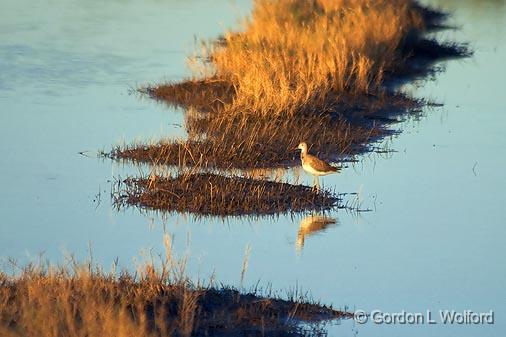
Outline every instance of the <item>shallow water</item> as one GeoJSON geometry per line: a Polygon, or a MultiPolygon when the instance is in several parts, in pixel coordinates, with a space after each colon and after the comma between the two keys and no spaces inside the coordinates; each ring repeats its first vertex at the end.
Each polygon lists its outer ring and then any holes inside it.
{"type": "MultiPolygon", "coordinates": [[[[338,222],[304,238],[304,248],[300,248],[299,226],[304,216],[252,219],[196,219],[190,216],[143,214],[134,209],[118,212],[110,205],[111,180],[142,169],[94,158],[97,151],[122,142],[166,136],[184,137],[183,113],[129,93],[132,86],[186,77],[185,56],[192,51],[194,35],[210,38],[235,23],[236,14],[248,12],[250,2],[213,1],[212,7],[196,1],[142,2],[52,1],[36,4],[26,1],[3,0],[0,13],[0,182],[0,257],[27,261],[42,253],[52,261],[60,261],[65,251],[84,257],[91,244],[94,260],[108,266],[118,256],[120,264],[132,269],[138,256],[163,252],[163,230],[173,235],[176,253],[190,255],[188,270],[193,277],[208,278],[214,272],[218,281],[239,286],[245,248],[250,245],[249,267],[243,284],[246,288],[258,283],[282,290],[298,287],[310,292],[313,297],[340,307],[388,312],[431,312],[437,320],[440,309],[495,311],[495,324],[482,326],[433,324],[407,325],[355,324],[352,320],[330,327],[329,335],[389,336],[394,335],[425,336],[429,335],[502,336],[506,330],[506,268],[502,260],[505,255],[506,217],[502,209],[504,202],[506,151],[504,87],[506,48],[506,5],[499,1],[440,1],[455,14],[450,21],[461,29],[439,33],[448,40],[469,41],[476,54],[470,59],[439,63],[446,69],[431,81],[421,81],[404,89],[415,95],[444,103],[443,108],[427,109],[419,119],[411,118],[397,126],[404,132],[386,142],[395,152],[387,156],[371,155],[339,175],[323,177],[323,184],[342,192],[359,192],[361,205],[373,211],[359,214],[342,211],[326,214],[338,222]]],[[[302,173],[300,180],[310,184],[312,178],[302,173]]]]}

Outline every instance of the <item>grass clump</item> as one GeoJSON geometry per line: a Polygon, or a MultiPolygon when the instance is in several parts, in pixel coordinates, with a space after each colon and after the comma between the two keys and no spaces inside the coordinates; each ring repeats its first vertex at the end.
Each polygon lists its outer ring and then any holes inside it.
{"type": "Polygon", "coordinates": [[[152,262],[134,274],[123,272],[104,272],[101,268],[90,263],[80,264],[72,261],[63,268],[46,265],[29,265],[12,277],[0,271],[0,336],[5,337],[58,337],[62,336],[91,337],[113,336],[118,337],[221,336],[298,336],[319,335],[318,327],[302,329],[300,322],[315,323],[350,317],[350,314],[313,302],[309,302],[297,296],[284,300],[276,297],[262,296],[257,293],[242,293],[232,288],[205,286],[192,283],[183,275],[184,265],[182,261],[173,264],[170,260],[163,260],[157,269],[152,262]]]}
{"type": "Polygon", "coordinates": [[[209,57],[216,76],[233,84],[236,94],[230,110],[240,112],[245,111],[264,116],[292,116],[315,107],[325,107],[327,102],[338,99],[340,94],[352,95],[373,92],[383,81],[385,72],[395,68],[402,60],[399,47],[410,29],[423,29],[423,18],[411,1],[397,0],[348,0],[340,1],[318,0],[258,0],[255,4],[251,17],[245,21],[243,32],[225,33],[223,46],[209,47],[209,57]]]}
{"type": "Polygon", "coordinates": [[[114,158],[169,165],[229,169],[268,168],[292,166],[299,162],[299,152],[295,150],[301,139],[306,139],[311,145],[311,151],[326,160],[336,162],[342,156],[363,151],[369,142],[381,135],[382,131],[378,128],[353,127],[342,118],[335,118],[329,115],[318,115],[292,119],[281,118],[266,120],[260,120],[255,117],[217,119],[210,115],[186,118],[186,128],[190,136],[187,140],[175,140],[165,139],[149,144],[134,144],[115,148],[110,154],[114,158]]]}
{"type": "Polygon", "coordinates": [[[311,188],[306,186],[240,177],[228,177],[221,175],[209,173],[193,173],[189,174],[181,174],[174,177],[163,177],[129,178],[120,183],[120,189],[116,194],[114,199],[116,206],[132,205],[150,209],[167,211],[188,212],[201,215],[217,215],[221,216],[234,215],[258,215],[315,210],[323,210],[338,206],[339,198],[329,191],[323,190],[317,192],[311,188]]]}
{"type": "Polygon", "coordinates": [[[250,17],[245,19],[239,31],[227,32],[220,40],[203,43],[202,52],[191,60],[197,70],[193,78],[179,83],[170,83],[144,89],[153,98],[189,108],[199,118],[191,118],[187,124],[188,139],[183,141],[164,140],[159,143],[134,145],[118,148],[111,153],[111,157],[172,164],[194,165],[202,158],[201,164],[220,168],[271,167],[296,164],[296,157],[291,149],[303,140],[313,146],[312,150],[329,160],[367,150],[368,144],[389,133],[386,126],[393,115],[421,108],[421,102],[387,90],[386,80],[396,75],[407,74],[416,68],[410,60],[415,56],[427,56],[432,62],[439,56],[454,56],[464,53],[463,49],[423,39],[423,33],[443,20],[445,15],[427,9],[410,0],[256,0],[250,17]]]}

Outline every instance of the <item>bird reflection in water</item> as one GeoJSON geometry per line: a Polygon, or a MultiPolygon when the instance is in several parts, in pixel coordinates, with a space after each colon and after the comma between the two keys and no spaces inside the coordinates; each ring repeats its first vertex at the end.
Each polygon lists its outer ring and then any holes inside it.
{"type": "Polygon", "coordinates": [[[337,219],[330,217],[322,215],[309,215],[301,220],[297,236],[296,245],[297,252],[299,253],[303,250],[306,237],[316,234],[316,233],[324,231],[328,228],[336,226],[338,223],[337,219]]]}

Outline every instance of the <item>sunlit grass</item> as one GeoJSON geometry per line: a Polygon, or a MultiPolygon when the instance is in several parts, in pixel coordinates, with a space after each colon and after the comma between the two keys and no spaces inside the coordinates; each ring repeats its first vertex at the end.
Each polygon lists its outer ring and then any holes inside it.
{"type": "MultiPolygon", "coordinates": [[[[302,328],[299,322],[315,323],[348,317],[348,313],[310,302],[298,293],[290,293],[285,301],[267,292],[260,294],[259,290],[243,292],[224,286],[192,282],[186,275],[186,258],[177,259],[172,256],[170,236],[165,236],[167,253],[140,266],[135,273],[117,270],[117,265],[109,272],[91,262],[81,263],[69,258],[64,265],[56,266],[42,262],[20,267],[15,265],[16,271],[12,276],[0,271],[0,337],[102,337],[106,336],[123,337],[147,337],[237,335],[246,331],[252,334],[298,336],[318,335],[319,331],[316,326],[313,333],[307,333],[309,326],[302,328]]],[[[242,278],[247,268],[243,266],[242,278]]]]}
{"type": "Polygon", "coordinates": [[[445,18],[442,14],[427,9],[410,0],[311,0],[256,0],[251,15],[235,30],[226,32],[220,39],[203,43],[200,51],[189,60],[195,74],[192,78],[178,83],[169,83],[143,89],[151,96],[196,112],[188,115],[187,122],[188,139],[183,141],[163,140],[159,144],[129,146],[115,149],[113,157],[179,165],[182,151],[190,166],[196,157],[200,164],[222,168],[245,168],[290,166],[297,161],[293,148],[302,141],[307,142],[317,154],[332,162],[368,149],[368,144],[389,133],[384,130],[390,115],[404,113],[420,108],[423,102],[389,91],[384,82],[396,74],[406,74],[410,72],[407,60],[416,56],[452,54],[458,55],[460,50],[423,39],[423,32],[445,18]]]}
{"type": "Polygon", "coordinates": [[[377,91],[383,81],[385,72],[392,71],[401,64],[405,55],[400,54],[403,41],[411,30],[423,30],[424,23],[422,13],[413,1],[397,0],[343,0],[339,1],[319,0],[315,1],[295,0],[256,0],[251,18],[246,19],[240,32],[227,32],[221,44],[209,44],[200,60],[210,60],[206,65],[211,68],[208,73],[231,84],[235,90],[234,100],[225,110],[243,114],[247,113],[272,116],[291,116],[311,107],[325,108],[330,94],[335,102],[340,95],[363,94],[377,91]]]}

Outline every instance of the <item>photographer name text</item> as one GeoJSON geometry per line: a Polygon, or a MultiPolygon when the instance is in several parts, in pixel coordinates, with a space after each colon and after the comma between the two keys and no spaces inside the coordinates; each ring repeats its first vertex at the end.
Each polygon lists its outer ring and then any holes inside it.
{"type": "Polygon", "coordinates": [[[440,324],[475,325],[494,324],[494,312],[491,310],[487,312],[475,312],[471,310],[458,311],[454,310],[440,310],[437,312],[432,312],[431,310],[427,310],[424,312],[411,312],[403,310],[398,312],[385,312],[381,310],[374,310],[369,313],[363,310],[356,310],[354,314],[354,319],[357,323],[362,324],[369,322],[376,324],[411,324],[415,325],[422,324],[440,324]]]}

